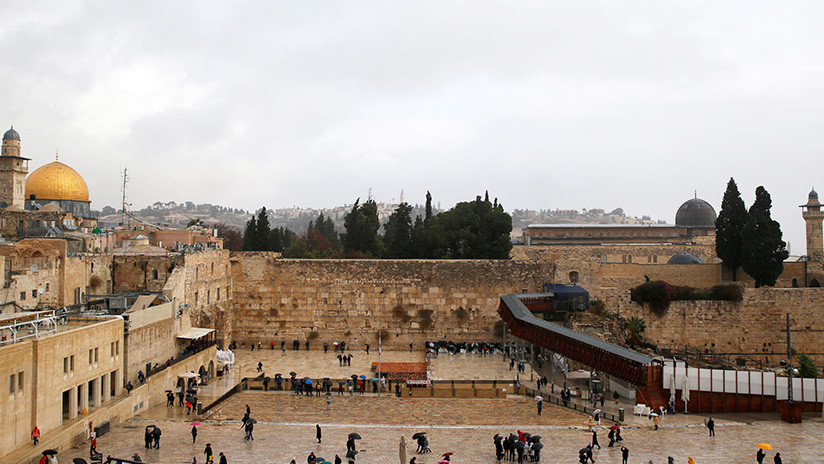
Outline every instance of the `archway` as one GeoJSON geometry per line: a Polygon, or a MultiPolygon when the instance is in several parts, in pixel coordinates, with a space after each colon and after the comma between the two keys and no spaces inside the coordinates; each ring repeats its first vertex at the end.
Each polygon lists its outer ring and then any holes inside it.
{"type": "Polygon", "coordinates": [[[211,380],[215,375],[215,368],[214,361],[210,361],[208,367],[207,376],[208,374],[208,379],[211,380]]]}
{"type": "Polygon", "coordinates": [[[206,368],[202,365],[201,365],[198,372],[200,379],[200,383],[205,383],[207,379],[207,373],[206,368]]]}
{"type": "Polygon", "coordinates": [[[814,278],[810,282],[809,287],[813,287],[816,288],[821,287],[821,285],[818,280],[814,278]]]}

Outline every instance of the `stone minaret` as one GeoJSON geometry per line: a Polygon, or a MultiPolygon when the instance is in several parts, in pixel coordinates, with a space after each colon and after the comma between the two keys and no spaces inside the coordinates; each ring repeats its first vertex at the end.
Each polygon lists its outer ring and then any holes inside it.
{"type": "Polygon", "coordinates": [[[2,153],[0,157],[0,203],[6,203],[2,206],[16,206],[20,208],[24,208],[25,195],[25,181],[28,171],[28,158],[21,157],[20,135],[12,128],[3,134],[2,145],[2,153]]]}
{"type": "Polygon", "coordinates": [[[822,220],[824,220],[824,212],[821,211],[821,205],[819,201],[817,192],[813,189],[809,194],[807,204],[799,206],[802,208],[802,215],[806,223],[806,242],[808,259],[815,262],[824,262],[824,234],[822,230],[822,220]]]}

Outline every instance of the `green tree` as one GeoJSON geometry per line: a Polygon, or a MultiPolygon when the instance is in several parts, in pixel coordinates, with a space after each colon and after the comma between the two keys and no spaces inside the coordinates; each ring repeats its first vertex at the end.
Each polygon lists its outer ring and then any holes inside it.
{"type": "Polygon", "coordinates": [[[344,249],[348,257],[358,257],[379,258],[381,254],[382,245],[377,233],[380,227],[380,222],[377,213],[377,205],[374,200],[370,199],[360,206],[358,198],[353,206],[352,210],[344,217],[344,227],[346,231],[342,238],[344,249]]]}
{"type": "Polygon", "coordinates": [[[223,248],[233,251],[239,251],[243,249],[244,243],[243,237],[237,229],[222,222],[218,222],[214,227],[217,232],[217,236],[223,239],[223,248]]]}
{"type": "Polygon", "coordinates": [[[269,245],[270,224],[268,218],[266,207],[265,206],[258,212],[256,228],[256,250],[261,251],[268,251],[271,249],[269,245]]]}
{"type": "Polygon", "coordinates": [[[411,240],[412,238],[412,221],[411,217],[412,207],[406,202],[399,204],[384,226],[385,232],[383,237],[383,241],[385,248],[385,257],[390,258],[400,258],[402,259],[414,257],[414,252],[411,240]]]}
{"type": "Polygon", "coordinates": [[[633,346],[643,341],[643,334],[646,330],[646,322],[641,317],[633,316],[632,318],[623,322],[623,327],[626,332],[627,343],[633,346]]]}
{"type": "Polygon", "coordinates": [[[743,263],[743,247],[744,243],[743,232],[748,220],[748,214],[746,208],[736,184],[732,177],[723,196],[722,205],[716,223],[716,254],[732,272],[733,280],[737,280],[737,270],[743,263]]]}
{"type": "Polygon", "coordinates": [[[285,252],[291,245],[296,238],[296,234],[291,230],[281,226],[282,227],[277,227],[271,230],[269,234],[269,242],[271,251],[283,252],[285,257],[286,256],[285,252]]]}
{"type": "Polygon", "coordinates": [[[314,224],[314,229],[339,249],[340,247],[340,240],[334,224],[331,218],[324,217],[322,211],[314,224]]]}
{"type": "Polygon", "coordinates": [[[786,249],[786,244],[782,239],[782,234],[779,223],[771,219],[770,211],[771,207],[771,197],[763,186],[759,186],[756,190],[756,198],[749,210],[748,218],[742,233],[743,239],[743,254],[742,267],[750,276],[754,278],[756,287],[767,286],[772,286],[783,271],[783,261],[790,255],[786,249]]]}
{"type": "Polygon", "coordinates": [[[435,257],[454,259],[508,259],[512,245],[510,239],[512,224],[511,216],[504,211],[502,205],[494,205],[487,199],[482,200],[479,195],[474,201],[458,203],[455,207],[434,217],[434,224],[426,228],[426,240],[433,251],[435,257]]]}
{"type": "Polygon", "coordinates": [[[431,193],[427,190],[426,197],[425,210],[425,214],[424,221],[426,221],[430,219],[433,215],[432,204],[432,198],[431,193]]]}
{"type": "Polygon", "coordinates": [[[799,373],[802,378],[817,378],[819,374],[819,370],[816,365],[813,359],[809,355],[803,354],[799,354],[796,359],[799,364],[799,373]]]}
{"type": "Polygon", "coordinates": [[[256,219],[254,215],[247,221],[243,236],[243,251],[256,251],[257,241],[256,235],[257,233],[256,219]]]}

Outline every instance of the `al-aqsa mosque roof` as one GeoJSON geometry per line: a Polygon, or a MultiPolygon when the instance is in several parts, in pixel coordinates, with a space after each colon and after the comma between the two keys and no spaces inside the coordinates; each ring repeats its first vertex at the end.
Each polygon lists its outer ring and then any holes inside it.
{"type": "Polygon", "coordinates": [[[89,192],[87,184],[81,175],[71,167],[58,161],[54,161],[37,169],[27,177],[25,187],[25,196],[30,199],[32,194],[39,200],[67,200],[89,202],[89,192]]]}

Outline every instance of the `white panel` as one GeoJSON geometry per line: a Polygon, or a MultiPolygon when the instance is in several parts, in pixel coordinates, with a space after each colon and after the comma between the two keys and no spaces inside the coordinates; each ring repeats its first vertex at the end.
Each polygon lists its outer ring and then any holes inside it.
{"type": "Polygon", "coordinates": [[[740,371],[742,372],[738,372],[737,391],[740,394],[750,394],[750,372],[744,371],[740,371]]]}
{"type": "Polygon", "coordinates": [[[689,389],[694,391],[698,391],[698,368],[688,368],[688,373],[689,389]]]}
{"type": "Polygon", "coordinates": [[[778,400],[788,400],[788,377],[777,377],[774,379],[777,391],[776,398],[778,400]]]}
{"type": "Polygon", "coordinates": [[[724,385],[723,370],[718,370],[712,369],[714,370],[710,370],[712,379],[712,386],[711,391],[716,392],[724,392],[724,385]]]}
{"type": "Polygon", "coordinates": [[[724,392],[731,393],[736,393],[736,375],[737,371],[726,370],[721,372],[723,383],[724,381],[724,392]]]}

